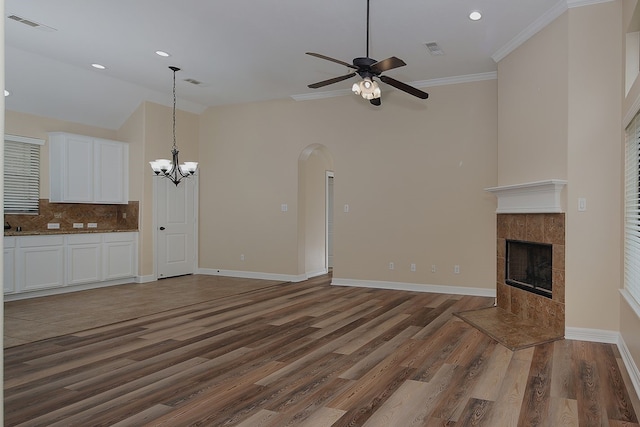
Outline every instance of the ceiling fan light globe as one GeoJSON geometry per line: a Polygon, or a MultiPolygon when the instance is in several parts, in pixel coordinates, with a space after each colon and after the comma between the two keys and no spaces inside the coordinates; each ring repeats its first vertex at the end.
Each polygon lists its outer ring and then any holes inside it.
{"type": "Polygon", "coordinates": [[[354,83],[352,87],[352,92],[357,95],[360,95],[361,92],[359,83],[354,83]]]}

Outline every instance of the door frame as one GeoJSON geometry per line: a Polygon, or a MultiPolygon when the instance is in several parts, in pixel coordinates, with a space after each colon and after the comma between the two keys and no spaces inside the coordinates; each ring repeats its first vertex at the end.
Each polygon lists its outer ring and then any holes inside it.
{"type": "MultiPolygon", "coordinates": [[[[153,247],[153,280],[158,281],[158,247],[159,241],[158,237],[159,227],[157,222],[158,200],[158,182],[162,179],[168,179],[158,175],[154,175],[152,178],[153,182],[153,210],[152,221],[153,231],[152,235],[153,247]]],[[[194,228],[193,250],[194,256],[193,264],[194,268],[193,274],[197,274],[198,268],[198,261],[199,257],[198,250],[199,245],[198,240],[199,208],[199,175],[197,172],[188,178],[183,178],[186,180],[194,180],[194,206],[193,206],[195,215],[194,228]]]]}
{"type": "MultiPolygon", "coordinates": [[[[334,172],[326,169],[325,174],[325,268],[326,272],[329,272],[329,269],[333,267],[329,262],[329,249],[330,239],[333,240],[333,231],[330,237],[329,228],[329,219],[331,214],[330,209],[332,209],[334,204],[333,196],[334,192],[333,193],[335,183],[334,176],[334,172]],[[330,193],[330,180],[334,180],[332,182],[331,195],[330,193]]],[[[331,246],[333,249],[333,241],[331,241],[331,246]]]]}

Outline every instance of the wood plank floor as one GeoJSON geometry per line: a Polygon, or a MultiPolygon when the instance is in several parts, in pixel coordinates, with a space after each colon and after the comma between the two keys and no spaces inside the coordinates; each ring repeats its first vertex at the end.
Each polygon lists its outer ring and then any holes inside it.
{"type": "Polygon", "coordinates": [[[491,298],[330,286],[327,275],[311,280],[227,296],[93,329],[5,349],[5,425],[42,426],[272,426],[500,426],[639,426],[640,403],[614,345],[563,340],[512,352],[451,313],[490,306],[491,298]]]}

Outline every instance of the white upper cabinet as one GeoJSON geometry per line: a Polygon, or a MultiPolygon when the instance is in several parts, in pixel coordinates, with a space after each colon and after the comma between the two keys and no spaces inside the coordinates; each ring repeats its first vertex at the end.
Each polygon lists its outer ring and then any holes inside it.
{"type": "Polygon", "coordinates": [[[128,204],[128,144],[121,142],[59,132],[49,133],[50,201],[55,202],[78,203],[128,204]]]}

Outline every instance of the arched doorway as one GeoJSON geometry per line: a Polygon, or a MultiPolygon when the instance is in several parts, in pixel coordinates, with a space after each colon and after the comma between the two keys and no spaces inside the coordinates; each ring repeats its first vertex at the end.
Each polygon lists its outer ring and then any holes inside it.
{"type": "Polygon", "coordinates": [[[320,144],[312,144],[304,149],[299,156],[298,167],[298,272],[308,277],[313,277],[328,272],[332,234],[329,230],[332,216],[330,210],[333,204],[329,176],[333,177],[333,159],[327,147],[320,144]]]}

